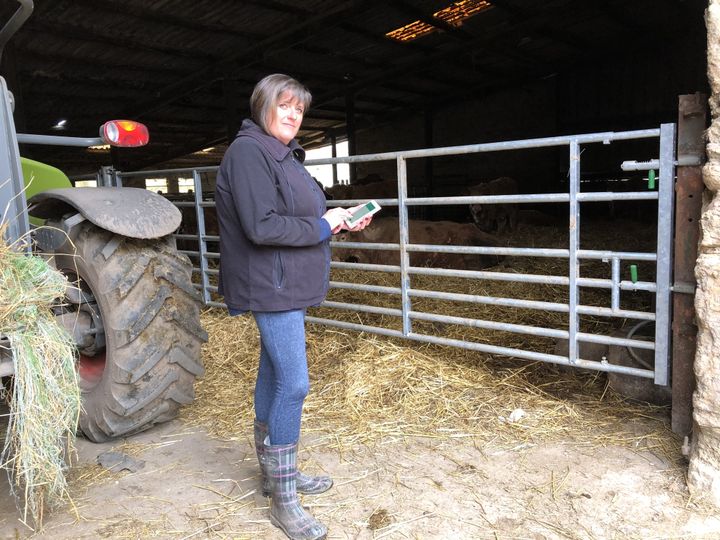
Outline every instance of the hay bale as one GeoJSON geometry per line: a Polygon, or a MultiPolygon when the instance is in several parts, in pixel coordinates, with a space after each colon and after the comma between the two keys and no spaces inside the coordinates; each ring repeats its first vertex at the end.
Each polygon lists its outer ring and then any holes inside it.
{"type": "Polygon", "coordinates": [[[80,408],[80,393],[75,366],[74,346],[69,336],[56,322],[50,307],[64,294],[66,283],[64,276],[50,267],[44,259],[14,250],[0,242],[0,333],[9,339],[15,373],[9,393],[10,415],[4,444],[0,459],[0,465],[8,470],[12,487],[25,523],[29,526],[41,527],[46,506],[53,506],[67,496],[65,475],[67,450],[72,449],[80,408]]]}

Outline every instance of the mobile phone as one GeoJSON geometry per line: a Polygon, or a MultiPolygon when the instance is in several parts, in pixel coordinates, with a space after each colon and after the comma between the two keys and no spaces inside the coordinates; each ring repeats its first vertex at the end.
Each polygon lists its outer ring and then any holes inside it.
{"type": "Polygon", "coordinates": [[[366,217],[374,214],[380,210],[381,208],[379,204],[374,200],[370,200],[361,207],[356,210],[352,213],[351,217],[346,219],[345,222],[349,228],[353,227],[361,220],[366,217]]]}

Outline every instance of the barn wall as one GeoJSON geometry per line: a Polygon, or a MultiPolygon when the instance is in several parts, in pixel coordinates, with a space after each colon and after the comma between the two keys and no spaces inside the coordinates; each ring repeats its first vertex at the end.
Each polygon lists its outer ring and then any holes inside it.
{"type": "MultiPolygon", "coordinates": [[[[555,118],[554,113],[555,81],[543,81],[524,88],[490,95],[480,99],[456,103],[433,112],[433,147],[440,147],[481,143],[549,135],[555,133],[555,118]]],[[[411,160],[408,164],[408,187],[420,194],[431,189],[433,194],[440,196],[460,194],[460,190],[470,183],[491,179],[501,175],[520,176],[540,166],[544,169],[555,164],[554,151],[539,150],[522,153],[523,164],[518,159],[519,153],[509,152],[433,158],[432,162],[433,174],[430,182],[426,177],[424,160],[411,160]]],[[[421,110],[417,116],[400,120],[369,131],[360,132],[358,136],[357,153],[361,154],[412,149],[425,147],[424,117],[421,110]]],[[[358,177],[374,172],[386,178],[396,178],[396,165],[392,162],[362,164],[358,168],[358,177]]]]}
{"type": "Polygon", "coordinates": [[[720,508],[720,198],[717,194],[720,187],[720,0],[711,0],[706,15],[708,52],[708,76],[711,87],[711,96],[709,102],[712,118],[707,147],[708,161],[703,170],[704,179],[707,189],[701,221],[701,240],[698,260],[696,266],[697,287],[695,304],[698,329],[697,347],[694,367],[697,385],[693,400],[694,412],[694,433],[688,475],[688,485],[694,497],[708,499],[720,508]]]}

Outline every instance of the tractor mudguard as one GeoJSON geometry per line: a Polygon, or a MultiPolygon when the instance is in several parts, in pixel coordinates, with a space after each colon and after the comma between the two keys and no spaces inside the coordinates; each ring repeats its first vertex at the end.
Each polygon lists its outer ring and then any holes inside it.
{"type": "Polygon", "coordinates": [[[68,188],[52,189],[35,194],[28,200],[29,214],[44,219],[59,219],[74,209],[94,225],[123,236],[141,239],[159,238],[171,234],[180,226],[182,212],[169,201],[156,193],[140,188],[96,187],[98,188],[68,188]]]}

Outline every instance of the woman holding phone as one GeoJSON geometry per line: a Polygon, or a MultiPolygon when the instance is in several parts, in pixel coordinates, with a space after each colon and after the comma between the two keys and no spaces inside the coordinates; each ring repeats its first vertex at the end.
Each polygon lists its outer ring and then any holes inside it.
{"type": "Polygon", "coordinates": [[[287,75],[272,74],[258,82],[250,99],[251,119],[246,119],[224,156],[217,175],[216,202],[220,234],[220,268],[219,293],[223,295],[231,316],[251,311],[260,333],[260,357],[254,396],[255,420],[254,425],[255,445],[263,476],[263,492],[272,497],[269,519],[292,539],[324,539],[328,529],[300,506],[296,493],[317,494],[332,487],[332,478],[307,476],[297,471],[297,455],[303,402],[309,390],[304,321],[306,309],[324,301],[329,285],[330,253],[329,238],[342,230],[362,231],[373,218],[370,214],[349,228],[346,221],[355,209],[335,208],[327,210],[323,193],[303,165],[306,153],[295,139],[311,100],[311,94],[302,84],[287,75]]]}

